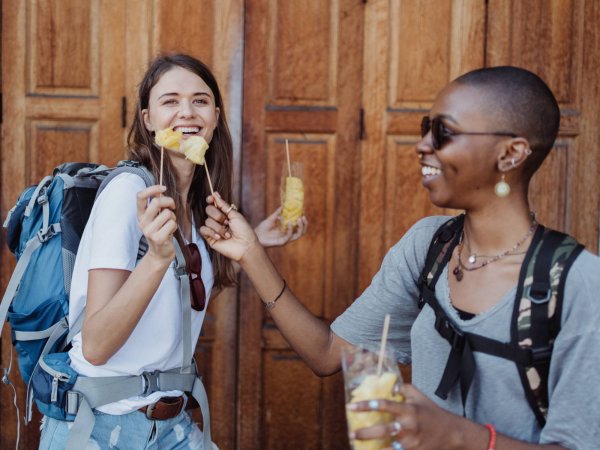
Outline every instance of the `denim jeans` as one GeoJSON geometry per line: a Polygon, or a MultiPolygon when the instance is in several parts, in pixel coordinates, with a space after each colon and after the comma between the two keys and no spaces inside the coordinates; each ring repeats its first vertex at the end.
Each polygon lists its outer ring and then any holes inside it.
{"type": "MultiPolygon", "coordinates": [[[[102,450],[106,449],[135,450],[147,449],[152,450],[174,450],[178,449],[197,450],[203,450],[203,435],[200,429],[191,419],[186,410],[176,417],[168,420],[149,420],[144,413],[137,411],[122,415],[112,415],[94,411],[96,419],[94,428],[85,450],[102,450]]],[[[62,450],[66,447],[69,431],[74,423],[54,419],[46,416],[42,421],[40,445],[38,449],[49,450],[62,450]]]]}

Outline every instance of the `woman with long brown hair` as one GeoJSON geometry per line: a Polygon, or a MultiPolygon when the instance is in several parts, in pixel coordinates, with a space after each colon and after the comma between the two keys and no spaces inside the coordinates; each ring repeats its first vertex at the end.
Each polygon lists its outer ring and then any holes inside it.
{"type": "MultiPolygon", "coordinates": [[[[129,136],[129,158],[145,166],[162,185],[147,186],[140,177],[131,173],[120,174],[109,183],[96,200],[81,241],[73,274],[69,316],[71,321],[84,311],[82,332],[74,336],[69,354],[71,366],[82,378],[140,376],[144,386],[144,394],[131,396],[99,406],[94,411],[95,421],[88,444],[103,448],[139,449],[144,448],[206,448],[207,440],[185,410],[190,403],[184,389],[161,383],[156,374],[172,372],[181,368],[181,373],[189,373],[191,365],[191,353],[199,337],[209,300],[223,288],[235,284],[235,269],[229,260],[207,247],[197,229],[207,219],[202,203],[211,190],[204,168],[188,160],[181,151],[165,149],[161,165],[161,148],[154,144],[156,132],[167,129],[182,133],[183,142],[193,136],[203,137],[210,145],[206,158],[213,186],[229,200],[232,195],[232,143],[219,87],[209,68],[200,61],[188,55],[178,54],[157,57],[150,65],[139,87],[136,115],[129,136]],[[188,272],[183,276],[173,263],[180,249],[188,272]],[[148,245],[142,257],[138,257],[142,236],[148,245]],[[185,291],[189,292],[189,302],[185,302],[185,291]]],[[[283,230],[277,225],[277,211],[260,224],[257,230],[265,245],[282,245],[301,236],[306,228],[306,219],[301,219],[296,229],[283,230]]],[[[39,448],[64,448],[71,428],[68,422],[45,416],[39,448]]]]}

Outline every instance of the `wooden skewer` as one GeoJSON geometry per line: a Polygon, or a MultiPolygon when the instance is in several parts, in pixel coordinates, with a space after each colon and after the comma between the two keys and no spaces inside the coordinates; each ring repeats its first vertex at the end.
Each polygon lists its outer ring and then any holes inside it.
{"type": "Polygon", "coordinates": [[[211,180],[211,177],[208,169],[206,160],[205,160],[203,165],[204,165],[209,185],[210,190],[214,200],[215,196],[214,198],[214,192],[211,180]]]}
{"type": "Polygon", "coordinates": [[[290,156],[289,151],[288,139],[286,139],[286,152],[288,171],[289,177],[292,177],[291,168],[290,156]]]}
{"type": "Polygon", "coordinates": [[[161,146],[160,169],[159,179],[159,183],[162,187],[163,183],[163,170],[164,152],[164,148],[165,147],[161,146]]]}
{"type": "Polygon", "coordinates": [[[377,376],[380,376],[382,368],[387,338],[389,327],[390,318],[390,314],[386,314],[384,319],[384,323],[382,335],[381,348],[380,350],[377,370],[377,376]]]}

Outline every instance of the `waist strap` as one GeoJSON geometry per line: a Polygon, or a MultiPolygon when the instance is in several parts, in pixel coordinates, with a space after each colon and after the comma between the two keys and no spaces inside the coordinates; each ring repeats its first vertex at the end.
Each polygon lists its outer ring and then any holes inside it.
{"type": "Polygon", "coordinates": [[[210,426],[210,416],[205,388],[200,378],[194,373],[181,373],[176,369],[172,371],[144,373],[138,376],[108,377],[78,377],[73,389],[67,393],[67,399],[66,412],[76,415],[75,420],[69,434],[66,450],[77,450],[85,448],[94,427],[95,419],[92,409],[99,406],[135,396],[146,396],[158,391],[179,390],[189,393],[200,405],[204,425],[203,436],[205,449],[212,449],[210,426]]]}

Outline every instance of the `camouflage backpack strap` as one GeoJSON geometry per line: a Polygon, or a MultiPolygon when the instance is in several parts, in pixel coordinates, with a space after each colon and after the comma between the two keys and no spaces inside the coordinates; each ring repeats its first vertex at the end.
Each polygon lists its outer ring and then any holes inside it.
{"type": "Polygon", "coordinates": [[[439,277],[451,256],[454,248],[458,243],[463,228],[464,220],[464,214],[452,218],[440,226],[434,235],[430,244],[423,269],[418,280],[418,284],[420,292],[420,296],[418,304],[419,308],[423,307],[426,302],[436,309],[432,303],[438,304],[435,298],[435,286],[439,277]]]}
{"type": "Polygon", "coordinates": [[[565,281],[570,267],[584,247],[573,238],[563,233],[539,226],[534,238],[534,248],[522,269],[516,298],[512,331],[512,341],[518,343],[519,347],[530,350],[532,357],[530,364],[517,364],[518,369],[527,399],[541,427],[545,424],[548,407],[548,376],[553,343],[560,329],[562,302],[565,281]]]}

